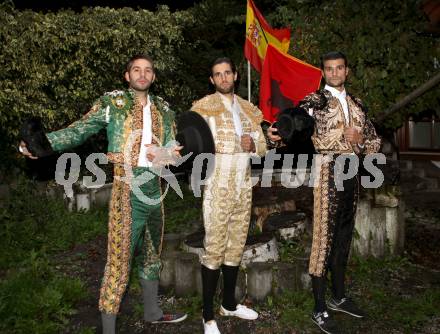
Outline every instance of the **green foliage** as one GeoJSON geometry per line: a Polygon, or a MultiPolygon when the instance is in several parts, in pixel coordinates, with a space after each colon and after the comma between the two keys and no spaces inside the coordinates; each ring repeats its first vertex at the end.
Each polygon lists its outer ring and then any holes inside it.
{"type": "MultiPolygon", "coordinates": [[[[440,297],[440,289],[435,284],[438,280],[438,274],[419,266],[412,265],[406,258],[394,257],[387,257],[382,259],[353,257],[350,262],[346,278],[348,293],[369,316],[361,322],[357,319],[338,313],[334,313],[339,325],[348,333],[386,333],[391,332],[408,333],[423,332],[419,329],[426,329],[426,322],[439,317],[440,297]],[[433,274],[432,278],[426,277],[433,274]]],[[[314,305],[312,292],[308,290],[301,291],[286,291],[279,295],[268,298],[265,304],[257,306],[262,311],[269,312],[276,317],[276,326],[280,325],[283,333],[290,329],[296,332],[307,333],[317,328],[309,319],[314,305]]],[[[331,294],[330,289],[327,289],[327,299],[331,294]]]]}
{"type": "Polygon", "coordinates": [[[69,317],[74,313],[73,304],[86,296],[85,286],[78,279],[62,277],[56,274],[45,257],[39,253],[31,252],[29,257],[20,263],[20,268],[11,270],[6,277],[0,281],[0,319],[0,332],[17,333],[31,333],[40,334],[59,333],[68,322],[69,317]]]}
{"type": "Polygon", "coordinates": [[[0,245],[0,269],[7,268],[12,263],[16,263],[27,257],[30,251],[35,250],[36,252],[53,253],[68,249],[79,243],[89,240],[105,231],[107,222],[107,210],[101,209],[85,213],[68,211],[61,200],[49,197],[36,188],[36,183],[22,180],[15,190],[11,191],[11,196],[0,210],[0,237],[2,241],[0,245]]]}
{"type": "MultiPolygon", "coordinates": [[[[196,318],[200,317],[201,310],[202,310],[203,303],[202,299],[200,295],[196,295],[196,296],[187,297],[187,298],[179,300],[180,303],[179,306],[181,308],[181,312],[183,312],[187,313],[190,318],[196,318]]],[[[215,300],[215,305],[219,305],[221,303],[220,302],[217,297],[215,300]]]]}
{"type": "MultiPolygon", "coordinates": [[[[19,126],[27,116],[41,116],[48,130],[55,130],[70,123],[85,113],[96,98],[106,91],[122,88],[125,84],[122,79],[123,67],[127,59],[135,53],[149,52],[155,60],[159,72],[153,91],[167,99],[178,112],[189,108],[192,102],[209,92],[209,65],[217,56],[229,56],[235,61],[242,79],[246,78],[246,62],[243,56],[246,2],[233,0],[205,0],[184,11],[170,12],[166,6],[161,6],[154,12],[129,8],[86,8],[80,13],[64,10],[53,13],[40,13],[16,10],[7,3],[0,4],[0,40],[2,47],[0,54],[0,133],[6,145],[1,145],[2,164],[13,158],[19,126]]],[[[416,33],[425,20],[416,0],[391,0],[384,3],[371,0],[359,2],[347,0],[281,0],[277,1],[255,0],[256,5],[273,27],[290,26],[292,30],[290,54],[317,66],[321,53],[337,49],[347,53],[351,70],[349,81],[350,91],[363,98],[372,115],[377,115],[430,78],[439,71],[439,39],[416,33]]],[[[402,111],[387,119],[382,125],[393,128],[399,127],[406,114],[439,107],[438,90],[434,88],[402,111]]],[[[258,102],[258,74],[252,71],[252,101],[258,102]]],[[[246,80],[241,80],[237,90],[240,95],[247,96],[246,80]]]]}
{"type": "Polygon", "coordinates": [[[79,333],[80,334],[95,334],[97,330],[95,327],[88,327],[86,328],[82,328],[79,333]]]}
{"type": "Polygon", "coordinates": [[[440,299],[440,289],[435,286],[426,288],[422,287],[423,283],[411,281],[413,277],[430,275],[424,268],[419,272],[420,268],[413,265],[405,258],[397,257],[387,257],[383,259],[377,259],[373,258],[365,259],[354,257],[351,262],[349,277],[353,279],[360,290],[360,298],[370,318],[380,323],[385,319],[387,327],[391,329],[398,329],[402,330],[406,333],[412,333],[414,329],[422,325],[431,318],[439,315],[440,299]]]}
{"type": "Polygon", "coordinates": [[[301,256],[307,256],[305,255],[304,254],[304,248],[303,244],[295,240],[282,240],[278,245],[279,249],[280,261],[287,262],[294,262],[296,257],[301,256]]]}
{"type": "Polygon", "coordinates": [[[61,333],[74,311],[74,304],[87,296],[84,284],[77,278],[66,277],[56,271],[55,267],[50,260],[50,256],[69,249],[75,245],[87,241],[106,230],[107,213],[103,210],[86,213],[71,213],[66,210],[62,201],[46,196],[42,190],[38,190],[37,184],[22,180],[12,192],[10,197],[0,209],[0,271],[1,275],[0,286],[0,333],[61,333]]]}
{"type": "Polygon", "coordinates": [[[213,92],[209,82],[210,70],[210,66],[215,59],[219,57],[229,57],[235,61],[239,74],[239,85],[238,90],[240,95],[247,96],[246,82],[246,61],[243,55],[243,48],[245,37],[245,25],[246,1],[222,0],[223,1],[210,0],[199,3],[186,11],[195,19],[183,31],[187,47],[182,48],[178,53],[185,65],[181,70],[185,78],[185,85],[189,85],[192,96],[192,100],[198,99],[209,93],[213,92]]]}
{"type": "Polygon", "coordinates": [[[184,12],[171,13],[167,7],[160,7],[155,13],[144,10],[136,11],[130,8],[115,9],[105,8],[87,8],[81,14],[68,10],[45,14],[28,11],[17,11],[3,4],[0,8],[0,39],[2,46],[0,61],[2,68],[0,75],[0,128],[7,133],[10,144],[18,133],[19,126],[24,119],[30,116],[38,116],[42,117],[48,129],[54,129],[67,124],[83,115],[94,100],[104,92],[124,87],[123,78],[124,66],[128,58],[137,53],[148,53],[155,59],[158,72],[155,89],[170,100],[188,104],[187,96],[190,88],[181,85],[175,74],[183,66],[176,52],[183,45],[182,26],[191,18],[184,12]]]}
{"type": "Polygon", "coordinates": [[[313,308],[313,301],[312,294],[308,291],[287,291],[272,300],[273,306],[280,314],[280,322],[285,326],[293,328],[307,328],[310,323],[310,315],[313,308]]]}
{"type": "MultiPolygon", "coordinates": [[[[353,2],[349,0],[327,1],[316,1],[280,0],[269,12],[268,19],[278,25],[291,25],[293,34],[289,53],[319,67],[319,58],[321,54],[333,50],[341,50],[347,55],[351,72],[349,79],[349,89],[364,100],[373,116],[384,111],[390,106],[435,75],[440,69],[438,65],[438,57],[440,49],[437,38],[421,35],[416,32],[425,20],[422,13],[418,8],[419,0],[392,0],[384,2],[372,1],[353,2]]],[[[387,120],[385,126],[395,128],[400,126],[406,113],[416,113],[428,108],[439,107],[438,90],[434,88],[404,110],[387,120]]]]}
{"type": "Polygon", "coordinates": [[[183,200],[172,190],[168,191],[164,201],[165,217],[165,233],[187,233],[189,224],[191,222],[197,221],[201,220],[201,198],[194,197],[193,192],[188,188],[188,184],[180,181],[180,186],[183,193],[183,200]]]}

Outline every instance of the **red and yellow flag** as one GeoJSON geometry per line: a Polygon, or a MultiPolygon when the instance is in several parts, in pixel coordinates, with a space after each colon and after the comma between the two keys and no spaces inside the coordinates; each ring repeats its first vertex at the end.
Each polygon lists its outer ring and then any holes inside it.
{"type": "Polygon", "coordinates": [[[307,95],[317,90],[319,87],[321,79],[321,70],[298,59],[280,51],[271,45],[269,45],[267,50],[260,82],[260,101],[259,106],[263,113],[263,119],[271,123],[276,120],[277,113],[285,109],[293,107],[307,95]]]}
{"type": "Polygon", "coordinates": [[[274,29],[270,26],[254,4],[252,0],[248,0],[247,3],[246,28],[246,39],[244,49],[244,55],[258,72],[261,72],[262,67],[266,53],[267,47],[269,43],[285,53],[288,51],[290,40],[290,28],[278,29],[274,29]]]}

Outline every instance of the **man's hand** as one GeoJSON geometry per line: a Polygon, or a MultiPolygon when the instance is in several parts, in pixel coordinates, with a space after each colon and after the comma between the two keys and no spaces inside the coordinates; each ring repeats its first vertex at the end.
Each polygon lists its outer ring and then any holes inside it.
{"type": "Polygon", "coordinates": [[[180,152],[183,148],[185,146],[175,146],[172,153],[173,155],[179,158],[181,157],[181,153],[180,152]]]}
{"type": "Polygon", "coordinates": [[[344,132],[344,136],[347,141],[352,144],[362,144],[363,142],[363,137],[361,133],[359,131],[352,127],[347,127],[349,128],[345,128],[344,132]]]}
{"type": "Polygon", "coordinates": [[[241,136],[241,145],[242,149],[246,152],[255,152],[256,149],[255,144],[252,138],[249,134],[245,134],[241,136]]]}
{"type": "Polygon", "coordinates": [[[168,148],[166,147],[160,147],[154,144],[146,144],[147,149],[147,153],[146,157],[150,162],[161,165],[171,164],[175,163],[176,159],[181,157],[180,151],[182,150],[183,146],[176,146],[168,148]]]}
{"type": "Polygon", "coordinates": [[[267,130],[267,135],[270,141],[275,142],[280,141],[282,139],[278,134],[274,134],[274,132],[277,133],[277,128],[270,126],[267,130]]]}
{"type": "Polygon", "coordinates": [[[33,156],[28,150],[25,142],[24,141],[20,141],[19,148],[20,153],[25,156],[31,159],[38,159],[38,157],[33,156]]]}
{"type": "Polygon", "coordinates": [[[158,147],[157,145],[153,144],[146,144],[145,147],[147,147],[147,154],[146,156],[148,161],[153,162],[156,156],[156,152],[155,148],[158,147]]]}

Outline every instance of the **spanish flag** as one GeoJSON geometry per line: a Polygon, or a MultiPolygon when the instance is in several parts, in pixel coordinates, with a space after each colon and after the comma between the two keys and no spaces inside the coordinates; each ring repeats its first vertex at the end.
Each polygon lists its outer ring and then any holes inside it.
{"type": "Polygon", "coordinates": [[[245,58],[249,60],[253,67],[259,72],[261,72],[263,62],[266,54],[266,50],[269,43],[276,47],[280,50],[285,53],[288,51],[290,40],[290,28],[278,29],[274,29],[270,26],[254,4],[252,0],[248,0],[247,3],[246,28],[246,38],[244,50],[245,58]]]}
{"type": "Polygon", "coordinates": [[[319,88],[322,75],[321,70],[298,59],[285,53],[282,53],[276,48],[269,44],[267,50],[260,82],[260,101],[259,106],[263,114],[263,119],[271,123],[275,121],[277,114],[285,109],[294,107],[307,95],[315,91],[319,88]]]}

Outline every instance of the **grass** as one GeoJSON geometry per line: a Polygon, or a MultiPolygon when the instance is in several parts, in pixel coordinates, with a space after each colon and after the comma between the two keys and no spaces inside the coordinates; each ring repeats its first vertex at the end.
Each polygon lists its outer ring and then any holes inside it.
{"type": "Polygon", "coordinates": [[[49,197],[37,189],[36,184],[29,181],[22,180],[0,210],[0,286],[0,333],[31,333],[42,334],[59,333],[68,322],[69,317],[75,312],[74,306],[76,302],[87,297],[86,286],[77,278],[67,277],[56,270],[51,260],[51,256],[91,239],[104,232],[107,218],[107,210],[95,210],[88,213],[80,212],[69,212],[65,207],[63,201],[49,197]]]}
{"type": "MultiPolygon", "coordinates": [[[[287,291],[279,296],[275,297],[272,303],[274,309],[276,309],[279,314],[279,319],[283,327],[292,328],[307,328],[310,324],[310,314],[313,307],[313,299],[311,293],[307,291],[287,291]]],[[[268,306],[270,306],[270,298],[268,301],[268,306]]]]}
{"type": "Polygon", "coordinates": [[[41,254],[31,252],[30,257],[19,264],[21,268],[11,270],[4,280],[0,281],[0,317],[2,321],[0,325],[0,332],[45,334],[50,333],[59,333],[74,311],[74,304],[87,296],[85,288],[82,282],[75,278],[67,278],[57,274],[52,268],[48,260],[41,254]]]}
{"type": "MultiPolygon", "coordinates": [[[[425,268],[413,264],[403,257],[387,257],[383,259],[352,257],[347,271],[347,289],[349,294],[366,312],[368,317],[362,321],[339,313],[335,313],[336,319],[344,331],[348,333],[408,333],[421,332],[424,325],[431,320],[440,317],[440,288],[436,283],[440,277],[436,276],[430,279],[425,268]]],[[[264,303],[257,305],[257,310],[270,314],[258,327],[268,327],[272,326],[283,333],[313,333],[317,332],[316,326],[311,322],[310,317],[314,304],[311,290],[303,290],[299,291],[285,291],[280,295],[268,297],[264,303]]],[[[326,290],[330,299],[330,289],[326,290]]],[[[291,253],[294,257],[296,252],[291,253]]]]}
{"type": "Polygon", "coordinates": [[[373,322],[383,322],[389,329],[398,329],[406,333],[411,333],[434,316],[440,316],[440,287],[430,282],[429,273],[425,268],[421,268],[412,264],[404,257],[389,257],[382,259],[370,259],[353,258],[349,276],[355,286],[354,289],[373,322]]]}
{"type": "Polygon", "coordinates": [[[187,183],[180,182],[181,189],[183,193],[183,199],[178,196],[173,190],[169,190],[164,200],[165,216],[165,233],[183,233],[187,232],[188,225],[192,222],[201,220],[201,211],[202,201],[200,197],[195,197],[192,191],[188,187],[187,183]]]}
{"type": "Polygon", "coordinates": [[[0,235],[1,242],[0,247],[0,269],[4,269],[27,257],[30,251],[52,254],[71,248],[76,244],[82,243],[104,233],[107,223],[107,210],[94,210],[87,213],[81,212],[69,212],[65,207],[63,201],[41,193],[33,182],[22,180],[17,189],[13,190],[10,198],[0,210],[0,220],[1,224],[0,235]]]}
{"type": "Polygon", "coordinates": [[[303,240],[299,241],[300,240],[281,240],[278,245],[279,249],[280,261],[285,262],[293,263],[297,258],[308,257],[303,240]]]}

